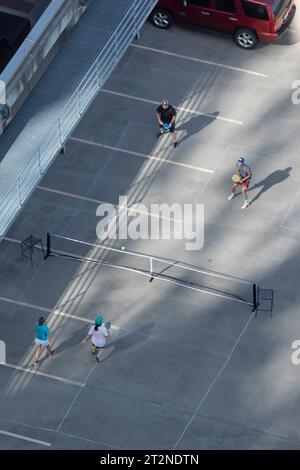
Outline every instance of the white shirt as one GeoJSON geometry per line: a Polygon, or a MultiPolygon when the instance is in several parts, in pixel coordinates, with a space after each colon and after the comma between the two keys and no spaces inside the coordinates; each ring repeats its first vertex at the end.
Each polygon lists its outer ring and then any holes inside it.
{"type": "Polygon", "coordinates": [[[99,327],[97,331],[93,328],[95,328],[94,324],[90,329],[88,333],[88,334],[92,336],[92,343],[97,347],[104,347],[106,343],[106,341],[105,336],[106,338],[109,334],[107,328],[103,325],[99,327]]]}

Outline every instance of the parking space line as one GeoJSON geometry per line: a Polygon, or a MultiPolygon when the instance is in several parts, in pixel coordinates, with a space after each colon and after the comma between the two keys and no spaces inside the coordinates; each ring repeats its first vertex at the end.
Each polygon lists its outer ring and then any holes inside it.
{"type": "MultiPolygon", "coordinates": [[[[43,191],[52,193],[84,201],[93,203],[98,205],[106,203],[102,201],[77,195],[75,194],[62,191],[42,186],[38,186],[37,189],[43,191]]],[[[170,222],[175,222],[179,224],[183,224],[183,220],[174,218],[169,218],[158,214],[131,208],[118,205],[115,205],[116,208],[120,210],[126,209],[128,213],[133,212],[135,215],[136,213],[150,217],[156,218],[170,222]]]]}
{"type": "Polygon", "coordinates": [[[48,313],[52,311],[51,309],[43,307],[40,307],[35,305],[20,301],[14,300],[4,297],[0,297],[0,301],[24,307],[34,309],[48,313]]]}
{"type": "Polygon", "coordinates": [[[9,368],[27,373],[44,377],[61,382],[67,384],[76,386],[82,388],[86,386],[86,384],[62,377],[51,374],[50,374],[37,370],[28,367],[24,367],[12,364],[6,363],[0,363],[0,367],[1,366],[9,368]]]}
{"type": "MultiPolygon", "coordinates": [[[[13,304],[46,312],[52,314],[73,319],[87,323],[92,324],[93,320],[70,314],[68,314],[58,309],[52,309],[39,306],[20,301],[19,301],[4,297],[0,297],[0,301],[1,301],[13,304]]],[[[148,335],[128,328],[116,326],[117,325],[111,325],[111,330],[119,331],[123,331],[129,333],[135,333],[148,338],[148,335]]],[[[209,352],[211,354],[227,358],[228,355],[207,349],[203,350],[192,346],[188,346],[192,349],[209,352]]],[[[52,251],[67,255],[73,255],[70,253],[64,252],[60,250],[54,250],[52,251]]],[[[169,343],[169,341],[162,339],[164,338],[159,337],[159,340],[169,343]]],[[[9,242],[17,242],[19,241],[10,238],[9,242]]],[[[187,347],[187,344],[182,344],[178,343],[179,346],[187,347]]]]}
{"type": "MultiPolygon", "coordinates": [[[[83,389],[84,388],[80,388],[74,398],[67,411],[61,420],[56,430],[58,432],[60,431],[63,425],[63,424],[70,413],[77,400],[78,399],[80,394],[83,389]]],[[[94,371],[97,366],[97,362],[91,369],[88,375],[85,380],[86,380],[86,384],[94,371]]]]}
{"type": "Polygon", "coordinates": [[[215,377],[210,384],[206,392],[202,398],[189,422],[186,425],[184,429],[174,445],[173,450],[177,449],[178,446],[183,437],[195,419],[202,405],[213,388],[221,375],[226,368],[230,361],[232,357],[242,338],[247,331],[248,327],[255,315],[255,312],[253,312],[246,323],[243,329],[238,337],[229,354],[226,360],[215,377]]]}
{"type": "MultiPolygon", "coordinates": [[[[123,450],[121,448],[110,443],[105,442],[101,441],[97,441],[93,439],[86,438],[82,436],[78,435],[65,431],[59,430],[61,431],[57,431],[51,428],[51,429],[48,428],[43,426],[35,425],[31,425],[27,423],[25,423],[21,421],[5,418],[0,418],[4,421],[9,423],[13,425],[17,425],[23,427],[27,429],[34,430],[34,432],[42,431],[46,431],[47,433],[56,434],[60,434],[64,436],[69,437],[73,439],[80,440],[86,442],[104,446],[109,447],[113,449],[119,450],[123,450]]],[[[52,443],[51,446],[53,445],[52,443]]]]}
{"type": "Polygon", "coordinates": [[[289,218],[294,206],[295,205],[296,205],[299,200],[299,196],[300,194],[298,191],[290,200],[289,204],[281,221],[279,224],[279,227],[284,228],[282,229],[287,230],[293,232],[299,233],[299,230],[296,228],[292,228],[285,225],[286,220],[289,218]]]}
{"type": "Polygon", "coordinates": [[[72,141],[82,143],[93,146],[110,150],[122,153],[128,154],[128,155],[140,157],[144,159],[159,161],[168,164],[177,166],[210,174],[215,171],[209,169],[200,167],[193,165],[188,164],[165,159],[161,157],[158,157],[152,154],[147,155],[142,153],[124,149],[99,143],[83,139],[74,137],[70,137],[69,140],[72,141]]]}
{"type": "Polygon", "coordinates": [[[35,439],[27,437],[26,436],[17,434],[2,430],[0,430],[0,434],[19,439],[27,441],[38,444],[44,446],[51,447],[52,445],[52,444],[48,442],[35,439]]]}
{"type": "MultiPolygon", "coordinates": [[[[229,118],[224,117],[220,116],[216,116],[215,114],[207,113],[202,112],[179,106],[174,106],[174,108],[180,111],[200,116],[204,116],[212,118],[215,120],[218,120],[238,125],[243,125],[243,122],[229,118]]],[[[157,106],[161,104],[159,101],[150,100],[148,99],[135,96],[102,88],[101,92],[121,97],[147,103],[157,106]]]]}
{"type": "MultiPolygon", "coordinates": [[[[0,297],[0,301],[4,302],[9,303],[31,309],[40,311],[58,316],[63,316],[61,317],[69,318],[84,322],[89,324],[93,324],[93,320],[71,314],[66,313],[59,309],[53,309],[40,306],[21,301],[16,300],[4,297],[0,297]]],[[[112,325],[111,324],[111,329],[114,330],[119,330],[120,328],[116,326],[112,325]]],[[[58,251],[60,250],[55,250],[58,251]]]]}
{"type": "Polygon", "coordinates": [[[129,46],[139,49],[145,50],[179,58],[195,62],[201,63],[235,71],[251,75],[263,78],[269,78],[269,75],[258,72],[252,70],[241,68],[220,63],[203,59],[195,58],[197,57],[188,56],[159,49],[153,48],[147,46],[132,44],[129,46]]]}
{"type": "Polygon", "coordinates": [[[2,239],[8,242],[19,244],[21,244],[21,240],[19,240],[9,237],[5,237],[2,239]]]}

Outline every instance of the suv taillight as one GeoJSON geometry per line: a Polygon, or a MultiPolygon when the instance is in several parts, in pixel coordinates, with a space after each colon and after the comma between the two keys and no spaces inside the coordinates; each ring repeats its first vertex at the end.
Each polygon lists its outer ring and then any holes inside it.
{"type": "Polygon", "coordinates": [[[276,31],[276,23],[275,19],[274,14],[271,8],[269,6],[268,11],[268,12],[270,20],[269,24],[270,26],[270,31],[271,33],[275,33],[276,31]]]}

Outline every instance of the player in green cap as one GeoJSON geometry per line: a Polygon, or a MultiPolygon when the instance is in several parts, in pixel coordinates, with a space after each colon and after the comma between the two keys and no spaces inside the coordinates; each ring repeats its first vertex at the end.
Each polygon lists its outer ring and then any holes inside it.
{"type": "Polygon", "coordinates": [[[95,357],[97,362],[101,362],[99,357],[101,353],[102,354],[106,344],[106,339],[109,335],[108,328],[103,323],[103,317],[98,315],[93,326],[91,326],[86,337],[82,342],[86,342],[90,337],[92,341],[92,353],[95,357]]]}

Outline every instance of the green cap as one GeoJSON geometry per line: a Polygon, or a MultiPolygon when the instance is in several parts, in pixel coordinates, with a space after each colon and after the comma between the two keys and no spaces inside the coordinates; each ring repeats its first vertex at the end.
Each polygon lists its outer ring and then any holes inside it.
{"type": "Polygon", "coordinates": [[[102,316],[98,316],[95,321],[95,323],[97,326],[101,326],[103,321],[103,317],[102,316]]]}

